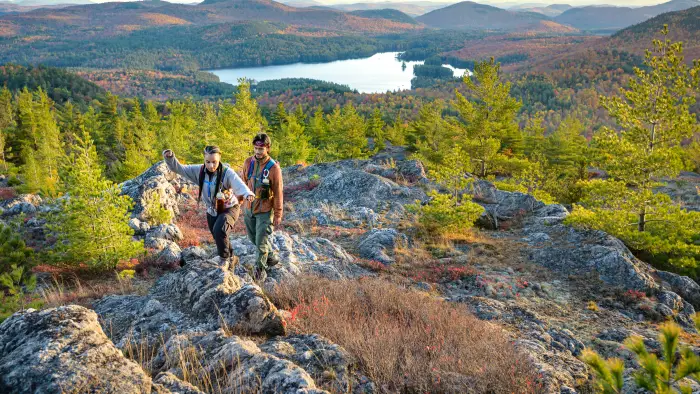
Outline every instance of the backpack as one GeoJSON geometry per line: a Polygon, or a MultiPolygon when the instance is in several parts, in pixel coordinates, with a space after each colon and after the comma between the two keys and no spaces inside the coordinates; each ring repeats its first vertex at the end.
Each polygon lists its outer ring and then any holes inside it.
{"type": "MultiPolygon", "coordinates": [[[[205,165],[202,165],[200,169],[198,181],[199,187],[198,202],[201,201],[201,197],[204,183],[205,171],[205,165]]],[[[223,176],[227,168],[224,169],[224,164],[220,163],[219,167],[217,169],[217,180],[215,190],[220,191],[223,176]]]]}
{"type": "MultiPolygon", "coordinates": [[[[269,177],[269,173],[270,169],[277,163],[273,160],[275,159],[270,158],[260,175],[260,182],[262,183],[263,179],[267,179],[269,177]]],[[[251,159],[249,165],[247,179],[251,179],[252,176],[254,171],[255,161],[254,159],[251,159]]]]}

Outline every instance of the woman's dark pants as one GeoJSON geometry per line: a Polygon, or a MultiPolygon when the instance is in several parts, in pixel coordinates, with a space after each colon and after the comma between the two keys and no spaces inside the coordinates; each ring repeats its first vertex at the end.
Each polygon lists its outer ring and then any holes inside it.
{"type": "Polygon", "coordinates": [[[208,226],[216,244],[218,253],[221,258],[228,258],[232,256],[232,254],[229,237],[233,230],[236,221],[239,215],[239,206],[230,208],[216,216],[212,216],[207,213],[207,220],[208,226]]]}

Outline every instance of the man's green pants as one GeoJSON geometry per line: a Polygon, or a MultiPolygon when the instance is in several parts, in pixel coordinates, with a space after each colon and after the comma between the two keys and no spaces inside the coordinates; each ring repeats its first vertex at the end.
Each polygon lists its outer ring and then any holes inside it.
{"type": "Polygon", "coordinates": [[[256,265],[266,270],[268,269],[267,262],[268,256],[273,253],[272,249],[272,245],[270,237],[274,229],[272,222],[272,212],[268,212],[253,214],[252,209],[245,208],[244,211],[244,220],[248,237],[250,241],[257,247],[256,265]]]}

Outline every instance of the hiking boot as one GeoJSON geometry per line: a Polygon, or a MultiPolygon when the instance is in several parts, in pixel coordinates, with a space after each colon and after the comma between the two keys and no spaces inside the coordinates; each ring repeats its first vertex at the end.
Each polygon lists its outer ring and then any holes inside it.
{"type": "Polygon", "coordinates": [[[223,267],[227,267],[230,265],[231,259],[230,257],[226,257],[226,258],[219,256],[218,262],[219,266],[223,267]]]}
{"type": "Polygon", "coordinates": [[[278,264],[280,261],[278,256],[271,253],[269,253],[267,259],[267,263],[268,269],[278,264]]]}
{"type": "Polygon", "coordinates": [[[259,266],[257,266],[254,271],[253,274],[253,281],[258,282],[263,283],[267,276],[267,272],[266,271],[263,267],[259,266]]]}

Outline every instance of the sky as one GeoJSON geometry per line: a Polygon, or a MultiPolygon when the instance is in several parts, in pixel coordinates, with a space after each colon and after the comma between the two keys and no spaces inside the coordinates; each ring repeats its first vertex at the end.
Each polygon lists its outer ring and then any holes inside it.
{"type": "MultiPolygon", "coordinates": [[[[471,0],[473,1],[486,4],[495,5],[506,3],[516,3],[520,4],[527,3],[560,4],[568,4],[577,6],[599,4],[612,4],[620,6],[630,6],[632,7],[659,4],[669,0],[548,0],[508,0],[504,1],[494,0],[471,0]]],[[[381,2],[379,1],[357,0],[315,0],[321,3],[328,4],[352,3],[365,2],[381,2]]],[[[413,2],[410,0],[385,0],[385,2],[413,2]]],[[[442,0],[429,0],[435,2],[439,2],[454,3],[459,1],[450,0],[446,1],[442,0]]]]}
{"type": "MultiPolygon", "coordinates": [[[[637,7],[637,6],[652,5],[663,3],[670,0],[470,0],[480,3],[496,6],[502,8],[506,8],[518,4],[569,4],[575,6],[602,4],[637,7]]],[[[404,3],[417,2],[424,2],[421,0],[384,0],[380,1],[366,0],[313,0],[319,3],[328,5],[337,4],[357,3],[370,2],[374,3],[387,2],[400,2],[404,3]]],[[[463,0],[426,0],[432,2],[449,4],[456,3],[463,0]]],[[[176,3],[197,3],[203,0],[165,0],[176,3]]],[[[100,3],[108,1],[125,1],[123,0],[92,0],[93,2],[100,3]]],[[[295,0],[276,0],[285,3],[289,1],[293,2],[295,0]]],[[[53,3],[60,3],[63,1],[54,0],[53,3]]],[[[17,2],[20,0],[9,0],[11,2],[17,2]]],[[[1,3],[8,0],[0,0],[1,3]]]]}

